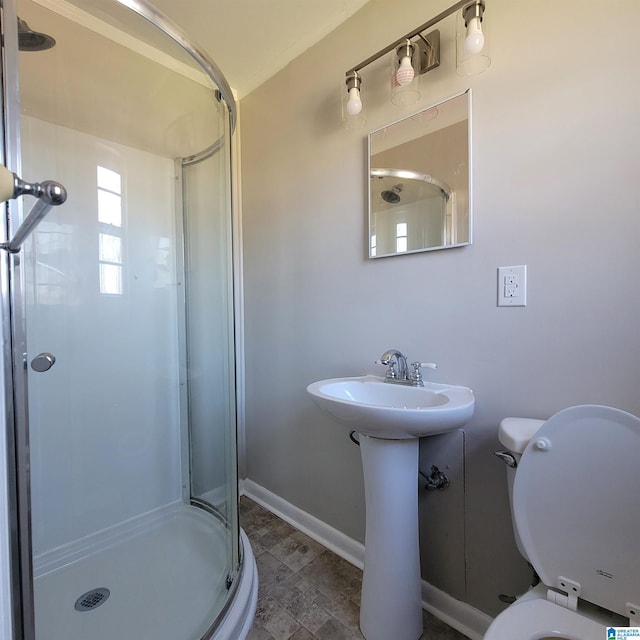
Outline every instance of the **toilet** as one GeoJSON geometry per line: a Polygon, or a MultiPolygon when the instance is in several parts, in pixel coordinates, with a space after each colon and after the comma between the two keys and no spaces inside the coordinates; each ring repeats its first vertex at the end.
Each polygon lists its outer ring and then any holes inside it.
{"type": "Polygon", "coordinates": [[[640,627],[640,419],[619,409],[596,405],[581,405],[562,410],[547,421],[507,417],[500,423],[499,438],[508,451],[496,452],[507,464],[507,475],[516,543],[520,551],[537,572],[541,581],[495,618],[484,636],[484,640],[601,640],[614,636],[612,627],[640,627]]]}

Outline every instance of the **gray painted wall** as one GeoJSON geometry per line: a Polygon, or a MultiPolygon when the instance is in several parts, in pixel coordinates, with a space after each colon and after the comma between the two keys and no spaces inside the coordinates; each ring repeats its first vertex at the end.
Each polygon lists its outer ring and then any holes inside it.
{"type": "MultiPolygon", "coordinates": [[[[359,450],[348,442],[346,430],[320,412],[305,393],[305,386],[316,379],[378,371],[373,362],[388,347],[397,347],[413,358],[438,362],[434,380],[469,385],[477,395],[476,413],[465,429],[465,514],[466,588],[454,595],[492,615],[501,609],[496,595],[524,590],[529,574],[513,543],[503,466],[493,456],[499,419],[511,415],[546,417],[567,406],[583,403],[610,404],[640,415],[640,334],[638,330],[640,253],[638,170],[640,166],[640,53],[635,36],[640,10],[638,0],[612,0],[595,12],[576,0],[490,0],[486,18],[492,65],[485,74],[468,79],[456,75],[451,39],[452,19],[442,23],[444,64],[427,76],[429,87],[423,91],[422,107],[472,87],[474,245],[469,247],[370,261],[366,259],[366,133],[407,114],[370,89],[366,130],[345,131],[341,125],[340,102],[345,70],[447,7],[448,1],[373,0],[355,16],[242,101],[242,178],[246,328],[246,403],[247,475],[254,481],[354,538],[364,540],[364,495],[359,450]],[[497,266],[527,264],[529,304],[525,309],[496,307],[497,266]]],[[[369,87],[388,87],[386,59],[379,72],[369,70],[369,87]]]]}

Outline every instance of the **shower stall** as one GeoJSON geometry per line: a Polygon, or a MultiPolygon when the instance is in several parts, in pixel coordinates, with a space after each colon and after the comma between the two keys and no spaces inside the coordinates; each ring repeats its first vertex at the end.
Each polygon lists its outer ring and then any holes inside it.
{"type": "MultiPolygon", "coordinates": [[[[5,427],[1,437],[0,520],[0,636],[16,640],[235,640],[247,636],[255,609],[257,586],[254,557],[238,524],[233,224],[231,212],[231,147],[236,108],[228,84],[214,63],[183,32],[142,0],[4,0],[2,4],[3,165],[25,181],[53,180],[64,186],[67,200],[49,210],[13,254],[3,249],[0,256],[5,427]]],[[[29,194],[6,201],[5,242],[12,238],[37,201],[29,194]]]]}

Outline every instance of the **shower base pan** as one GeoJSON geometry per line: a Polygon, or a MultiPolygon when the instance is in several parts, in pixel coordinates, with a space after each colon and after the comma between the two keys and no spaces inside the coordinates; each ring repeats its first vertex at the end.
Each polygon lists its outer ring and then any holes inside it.
{"type": "MultiPolygon", "coordinates": [[[[185,640],[201,640],[222,608],[226,593],[226,533],[221,523],[201,509],[180,504],[165,511],[146,526],[138,526],[130,535],[117,537],[97,550],[84,557],[65,561],[53,557],[45,565],[36,563],[35,593],[36,613],[36,637],[48,640],[185,640]]],[[[243,567],[231,602],[211,639],[216,640],[243,640],[251,627],[255,612],[257,592],[257,575],[254,558],[247,537],[241,533],[244,558],[243,567]]]]}

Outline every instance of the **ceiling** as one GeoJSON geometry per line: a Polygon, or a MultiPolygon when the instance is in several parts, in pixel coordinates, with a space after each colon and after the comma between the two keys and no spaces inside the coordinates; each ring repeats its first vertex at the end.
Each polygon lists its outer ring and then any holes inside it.
{"type": "Polygon", "coordinates": [[[334,29],[370,0],[179,0],[150,0],[154,5],[183,29],[197,43],[207,52],[223,73],[239,99],[245,96],[334,29]]]}

